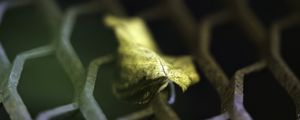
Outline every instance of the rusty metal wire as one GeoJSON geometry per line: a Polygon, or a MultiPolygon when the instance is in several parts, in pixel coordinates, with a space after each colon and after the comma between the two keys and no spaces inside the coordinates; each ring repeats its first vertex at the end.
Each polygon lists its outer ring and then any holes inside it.
{"type": "MultiPolygon", "coordinates": [[[[217,91],[221,99],[221,115],[212,118],[209,120],[224,120],[229,118],[233,120],[252,120],[251,116],[244,107],[243,100],[244,77],[249,74],[268,68],[273,74],[277,80],[286,91],[292,99],[296,107],[296,113],[297,119],[300,119],[300,82],[282,58],[280,52],[281,45],[280,40],[281,31],[290,27],[295,24],[299,24],[300,20],[300,16],[298,10],[293,14],[273,23],[269,31],[262,24],[256,16],[247,5],[246,0],[228,0],[228,3],[224,10],[206,17],[198,23],[183,3],[183,0],[162,0],[159,4],[152,8],[137,14],[145,20],[153,20],[165,18],[171,21],[176,28],[180,30],[192,55],[209,81],[217,91]],[[257,47],[261,55],[260,61],[244,67],[236,71],[231,81],[214,58],[210,51],[210,45],[213,28],[230,21],[237,21],[248,34],[250,39],[257,47]]],[[[62,66],[69,76],[74,87],[75,95],[73,102],[53,109],[42,112],[37,118],[39,120],[45,120],[79,109],[85,118],[89,120],[107,120],[106,116],[94,98],[93,93],[98,70],[101,65],[111,61],[112,56],[103,56],[93,60],[87,70],[86,70],[70,42],[70,37],[76,20],[79,15],[96,12],[110,13],[122,16],[127,15],[122,4],[115,0],[105,0],[93,1],[83,5],[81,4],[68,8],[65,13],[61,11],[53,0],[21,1],[22,2],[6,1],[0,3],[0,23],[7,9],[12,9],[19,6],[31,4],[38,6],[41,11],[45,14],[45,19],[48,23],[52,38],[51,44],[20,53],[12,63],[9,61],[1,44],[0,45],[0,102],[4,104],[5,109],[12,120],[31,120],[32,118],[17,90],[18,82],[25,62],[29,59],[34,59],[52,54],[55,54],[62,66]]],[[[165,96],[161,92],[145,109],[119,118],[119,120],[132,120],[141,119],[153,115],[158,119],[162,120],[169,119],[176,120],[180,118],[168,104],[165,96]]]]}

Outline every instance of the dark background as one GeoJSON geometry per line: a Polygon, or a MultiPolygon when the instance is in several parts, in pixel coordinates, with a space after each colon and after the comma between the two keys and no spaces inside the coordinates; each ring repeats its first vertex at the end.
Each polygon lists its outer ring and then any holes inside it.
{"type": "MultiPolygon", "coordinates": [[[[31,60],[27,61],[24,67],[18,88],[18,90],[33,118],[37,116],[39,112],[72,102],[73,95],[71,82],[55,56],[51,55],[46,57],[31,60]]],[[[263,70],[263,71],[246,76],[245,80],[244,99],[244,104],[247,110],[255,120],[296,120],[295,107],[291,99],[286,92],[279,84],[268,69],[263,70]]],[[[32,49],[50,43],[49,31],[45,22],[40,19],[41,14],[34,5],[30,5],[11,9],[5,15],[0,30],[0,40],[11,62],[13,61],[16,55],[24,51],[32,49]]],[[[235,71],[259,60],[257,51],[239,25],[233,22],[220,25],[213,29],[212,38],[211,51],[216,60],[229,78],[233,76],[235,71]]],[[[104,26],[101,20],[105,14],[103,13],[89,14],[83,15],[78,18],[73,31],[72,40],[72,44],[85,67],[95,58],[112,53],[116,50],[117,44],[113,32],[104,26]]],[[[220,101],[216,91],[201,72],[201,68],[198,68],[199,73],[202,78],[201,82],[193,86],[186,92],[182,93],[178,90],[176,103],[172,105],[179,117],[185,120],[197,120],[211,117],[220,114],[220,101]]],[[[114,119],[142,108],[143,106],[134,105],[120,101],[114,98],[111,92],[111,83],[115,78],[115,71],[112,64],[108,64],[99,69],[97,81],[94,94],[99,104],[109,119],[114,119]]],[[[147,21],[147,24],[162,51],[166,54],[175,55],[185,55],[189,53],[178,30],[165,19],[156,21],[147,21]]],[[[291,13],[291,9],[286,0],[249,0],[249,4],[254,12],[263,23],[266,28],[270,27],[271,23],[284,17],[291,13]]],[[[282,32],[282,55],[284,59],[298,77],[300,74],[299,39],[299,35],[300,31],[299,26],[294,26],[282,32]]],[[[183,0],[197,21],[201,21],[205,16],[215,13],[223,9],[223,5],[216,0],[183,0]]],[[[140,11],[154,6],[159,3],[159,0],[120,0],[126,9],[128,14],[133,16],[140,11]]],[[[69,7],[75,4],[86,3],[86,0],[57,0],[63,12],[69,7]]],[[[78,110],[72,113],[59,118],[61,119],[83,119],[78,110]]]]}

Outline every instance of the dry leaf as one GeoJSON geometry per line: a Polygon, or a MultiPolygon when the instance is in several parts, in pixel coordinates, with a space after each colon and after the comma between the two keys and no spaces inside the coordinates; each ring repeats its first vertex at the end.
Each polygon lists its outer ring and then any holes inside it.
{"type": "Polygon", "coordinates": [[[177,57],[166,56],[161,54],[158,48],[154,42],[141,18],[132,18],[128,19],[124,18],[120,18],[112,16],[107,16],[105,19],[106,24],[114,29],[117,38],[119,42],[118,55],[118,65],[120,70],[120,74],[121,80],[115,82],[113,86],[114,92],[117,97],[128,101],[132,101],[138,103],[146,103],[150,101],[153,97],[155,95],[162,90],[167,87],[169,80],[173,81],[175,83],[181,87],[184,92],[190,85],[199,82],[199,77],[193,65],[191,57],[187,56],[177,57]]]}

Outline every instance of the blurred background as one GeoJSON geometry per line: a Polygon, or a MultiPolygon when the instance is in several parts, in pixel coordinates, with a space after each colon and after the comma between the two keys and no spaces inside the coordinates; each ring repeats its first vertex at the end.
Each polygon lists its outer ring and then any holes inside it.
{"type": "MultiPolygon", "coordinates": [[[[43,57],[26,61],[20,80],[18,87],[18,91],[33,118],[43,111],[73,102],[73,88],[68,76],[54,54],[49,56],[43,57]]],[[[43,13],[39,11],[35,4],[31,4],[7,10],[3,16],[0,31],[0,41],[11,63],[17,55],[28,50],[51,43],[51,35],[47,23],[42,19],[43,13]]],[[[244,104],[246,109],[255,120],[296,120],[296,109],[292,100],[285,90],[280,85],[268,69],[265,69],[260,72],[254,73],[245,77],[244,100],[244,104]]],[[[212,33],[211,52],[214,57],[229,78],[231,78],[237,70],[253,63],[259,60],[258,52],[254,44],[248,40],[246,33],[234,22],[227,22],[214,28],[212,33]]],[[[90,62],[97,57],[114,53],[118,45],[113,32],[105,26],[102,20],[106,12],[99,12],[79,16],[72,31],[71,42],[85,68],[87,68],[90,62]]],[[[182,120],[198,120],[212,117],[220,114],[220,99],[217,92],[208,81],[199,67],[198,71],[201,77],[201,82],[191,87],[184,94],[177,88],[177,96],[175,104],[171,106],[182,120]]],[[[115,77],[117,73],[113,64],[107,64],[100,67],[97,78],[94,95],[98,103],[108,118],[109,119],[114,119],[144,108],[146,105],[136,105],[118,100],[112,95],[111,82],[119,78],[115,77]]],[[[174,55],[187,55],[191,52],[184,42],[184,36],[170,23],[168,19],[159,19],[146,21],[149,28],[158,45],[165,54],[174,55]]],[[[272,22],[283,18],[292,13],[294,7],[290,6],[289,1],[283,0],[248,0],[248,4],[266,28],[270,28],[272,22]]],[[[281,52],[284,59],[288,65],[298,77],[300,74],[299,37],[300,30],[298,26],[294,26],[282,31],[282,37],[281,52]]],[[[223,9],[225,5],[219,0],[183,0],[184,4],[192,14],[196,21],[201,21],[207,16],[223,9]]],[[[118,0],[125,9],[129,16],[135,16],[141,11],[151,8],[159,4],[160,0],[118,0]]],[[[88,0],[55,0],[63,12],[68,8],[74,5],[83,4],[89,2],[88,0]]],[[[59,117],[56,119],[84,119],[79,111],[76,111],[59,117]]],[[[0,106],[1,120],[9,119],[4,109],[3,105],[0,106]]]]}

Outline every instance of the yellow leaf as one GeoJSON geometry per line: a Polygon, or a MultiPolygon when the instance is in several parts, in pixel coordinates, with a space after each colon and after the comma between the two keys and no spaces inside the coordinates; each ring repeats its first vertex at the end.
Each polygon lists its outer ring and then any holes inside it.
{"type": "Polygon", "coordinates": [[[162,90],[167,87],[168,83],[170,80],[174,82],[181,87],[184,92],[189,86],[198,82],[199,81],[199,77],[195,69],[191,58],[187,56],[174,57],[170,56],[166,56],[161,53],[160,52],[157,46],[154,42],[142,19],[138,18],[132,18],[128,19],[124,18],[120,18],[112,16],[107,16],[105,19],[106,24],[114,29],[117,38],[119,42],[118,53],[118,65],[120,72],[120,80],[116,81],[113,86],[114,92],[117,97],[128,101],[132,101],[138,103],[146,103],[150,101],[153,97],[155,95],[162,90]]]}

